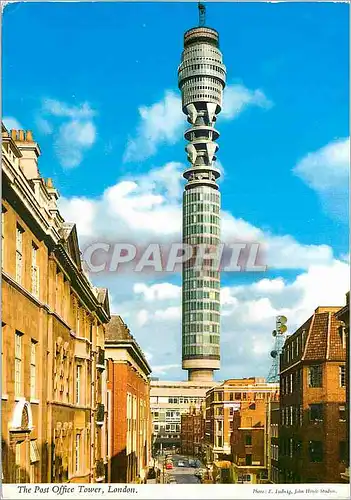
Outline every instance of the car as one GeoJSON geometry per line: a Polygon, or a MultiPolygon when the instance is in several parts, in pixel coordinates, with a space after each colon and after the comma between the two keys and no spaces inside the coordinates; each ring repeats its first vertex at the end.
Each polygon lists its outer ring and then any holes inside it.
{"type": "Polygon", "coordinates": [[[182,461],[178,461],[178,462],[177,466],[180,467],[185,467],[185,463],[182,461]]]}
{"type": "Polygon", "coordinates": [[[173,464],[170,462],[169,461],[166,465],[166,469],[169,470],[169,469],[173,469],[173,464]]]}

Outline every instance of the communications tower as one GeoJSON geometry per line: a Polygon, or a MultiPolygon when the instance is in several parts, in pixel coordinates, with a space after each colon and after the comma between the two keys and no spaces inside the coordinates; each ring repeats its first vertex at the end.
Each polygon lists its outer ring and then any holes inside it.
{"type": "Polygon", "coordinates": [[[280,361],[280,357],[285,341],[287,337],[286,333],[287,329],[286,323],[288,319],[284,316],[276,316],[276,329],[271,333],[275,339],[274,347],[270,354],[272,358],[272,364],[267,378],[267,382],[274,383],[279,383],[280,361]]]}
{"type": "MultiPolygon", "coordinates": [[[[184,135],[187,142],[186,151],[189,164],[183,175],[186,181],[183,199],[183,242],[191,245],[206,244],[216,246],[220,244],[220,195],[217,181],[221,173],[215,164],[218,147],[216,141],[220,135],[215,127],[217,116],[222,108],[222,96],[226,80],[226,69],[222,61],[222,54],[219,48],[219,35],[217,31],[206,26],[205,6],[199,2],[199,25],[185,32],[184,37],[184,48],[178,72],[178,83],[182,96],[182,109],[190,125],[184,135]]],[[[188,371],[188,380],[213,380],[213,371],[220,368],[220,274],[217,270],[195,269],[191,260],[183,265],[182,310],[182,368],[188,371]]]]}

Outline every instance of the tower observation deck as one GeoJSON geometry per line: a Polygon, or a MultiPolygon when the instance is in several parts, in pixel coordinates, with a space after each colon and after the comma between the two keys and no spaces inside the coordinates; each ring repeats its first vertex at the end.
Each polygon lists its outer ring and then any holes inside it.
{"type": "MultiPolygon", "coordinates": [[[[184,32],[184,48],[178,72],[178,84],[182,94],[182,108],[189,124],[184,136],[187,142],[186,149],[189,165],[182,175],[187,180],[183,196],[183,242],[193,245],[204,244],[215,246],[220,244],[220,195],[217,182],[220,172],[215,163],[218,146],[216,142],[220,134],[215,127],[217,117],[222,107],[222,95],[226,79],[226,69],[222,61],[222,55],[219,49],[219,36],[216,30],[204,26],[204,6],[199,3],[200,17],[200,25],[184,32]]],[[[213,371],[220,368],[220,273],[216,270],[194,268],[192,260],[183,265],[182,309],[182,368],[188,370],[188,380],[213,380],[213,371]]]]}

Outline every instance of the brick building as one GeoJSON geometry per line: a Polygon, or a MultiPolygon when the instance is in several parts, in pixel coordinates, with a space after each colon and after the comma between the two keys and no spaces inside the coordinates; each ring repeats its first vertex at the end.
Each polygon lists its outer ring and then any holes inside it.
{"type": "Polygon", "coordinates": [[[119,483],[143,481],[151,459],[151,420],[149,400],[150,394],[149,377],[151,370],[141,349],[120,316],[113,315],[106,331],[105,346],[108,362],[108,371],[107,392],[109,420],[108,445],[110,459],[108,469],[108,481],[119,483]]]}
{"type": "Polygon", "coordinates": [[[346,375],[345,371],[346,345],[345,333],[335,314],[341,307],[318,307],[313,315],[292,335],[285,342],[280,361],[280,414],[281,424],[279,430],[279,454],[280,482],[285,483],[334,483],[341,482],[340,474],[344,472],[347,455],[346,428],[346,375]]]}
{"type": "Polygon", "coordinates": [[[40,176],[38,165],[40,150],[30,131],[12,130],[10,134],[2,124],[2,455],[3,481],[7,483],[95,482],[105,480],[104,465],[107,459],[105,441],[106,415],[98,410],[105,394],[103,349],[105,324],[109,321],[109,308],[107,291],[93,287],[83,271],[75,225],[64,221],[57,208],[58,193],[50,179],[45,180],[40,176]]]}
{"type": "Polygon", "coordinates": [[[279,436],[280,414],[280,409],[278,401],[267,402],[266,409],[266,430],[267,428],[266,437],[266,459],[268,476],[267,478],[269,483],[280,484],[279,463],[279,436]]]}
{"type": "MultiPolygon", "coordinates": [[[[206,402],[205,437],[204,442],[206,453],[206,461],[210,463],[221,460],[230,460],[232,456],[231,440],[231,436],[233,429],[233,420],[234,412],[240,409],[241,403],[262,401],[266,402],[270,401],[273,395],[278,394],[280,385],[276,384],[266,383],[264,378],[248,378],[246,379],[230,379],[211,389],[206,394],[206,402]]],[[[248,422],[247,425],[248,429],[252,428],[252,423],[248,422]]]]}
{"type": "Polygon", "coordinates": [[[350,374],[349,370],[350,364],[350,349],[349,338],[350,316],[349,301],[350,303],[350,291],[346,295],[346,304],[341,310],[336,313],[336,318],[342,322],[342,324],[340,327],[340,332],[341,336],[345,339],[346,349],[346,374],[345,378],[346,384],[346,440],[347,443],[346,448],[345,472],[344,470],[341,474],[342,481],[348,483],[350,482],[349,467],[349,452],[350,424],[349,420],[350,408],[349,402],[350,396],[350,386],[349,388],[350,374]]]}
{"type": "Polygon", "coordinates": [[[188,413],[181,414],[181,453],[190,457],[196,457],[200,458],[202,453],[202,448],[204,436],[205,421],[204,404],[202,410],[192,406],[188,413]]]}
{"type": "Polygon", "coordinates": [[[268,404],[274,399],[278,399],[278,394],[274,391],[270,396],[270,401],[254,399],[251,401],[241,401],[239,410],[234,411],[233,420],[233,431],[231,435],[231,445],[233,468],[233,479],[235,483],[248,483],[254,484],[264,482],[268,479],[268,464],[266,454],[266,444],[267,424],[266,413],[268,404]]]}

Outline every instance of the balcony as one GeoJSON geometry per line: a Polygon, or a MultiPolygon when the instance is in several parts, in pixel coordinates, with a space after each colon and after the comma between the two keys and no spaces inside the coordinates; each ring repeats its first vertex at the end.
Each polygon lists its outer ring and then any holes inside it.
{"type": "Polygon", "coordinates": [[[103,370],[105,369],[105,350],[100,347],[98,347],[97,356],[96,365],[98,369],[103,370]]]}
{"type": "Polygon", "coordinates": [[[104,463],[102,459],[100,459],[96,461],[96,480],[97,482],[104,481],[105,479],[105,467],[104,463]]]}
{"type": "Polygon", "coordinates": [[[105,409],[103,404],[99,403],[98,402],[96,409],[96,424],[99,425],[103,425],[104,423],[104,415],[105,409]]]}

